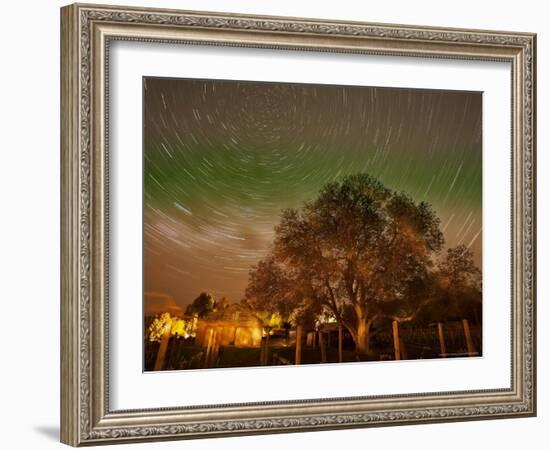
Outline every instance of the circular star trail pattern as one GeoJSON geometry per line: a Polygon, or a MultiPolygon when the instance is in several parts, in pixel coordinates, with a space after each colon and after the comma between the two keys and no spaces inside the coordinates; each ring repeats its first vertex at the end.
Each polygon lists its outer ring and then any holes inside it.
{"type": "Polygon", "coordinates": [[[204,290],[236,302],[242,298],[249,269],[268,253],[282,208],[299,207],[304,201],[314,198],[324,184],[348,174],[365,172],[377,177],[390,189],[407,191],[416,201],[425,200],[432,204],[440,219],[447,246],[465,244],[473,250],[477,265],[481,266],[481,156],[481,93],[472,92],[207,80],[144,78],[144,291],[162,292],[171,296],[183,307],[204,290]]]}

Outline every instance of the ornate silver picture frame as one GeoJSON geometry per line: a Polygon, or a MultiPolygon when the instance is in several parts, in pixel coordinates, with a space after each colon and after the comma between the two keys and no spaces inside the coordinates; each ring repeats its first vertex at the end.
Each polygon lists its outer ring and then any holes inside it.
{"type": "Polygon", "coordinates": [[[270,433],[308,431],[376,426],[532,416],[536,415],[536,338],[535,333],[536,265],[536,120],[535,116],[536,58],[536,35],[527,33],[442,28],[276,17],[76,4],[61,8],[61,441],[73,446],[270,433]],[[111,45],[118,41],[263,49],[355,54],[446,60],[506,62],[511,67],[511,149],[503,149],[502,158],[511,157],[510,192],[511,290],[509,387],[444,391],[409,392],[398,394],[266,401],[133,409],[114,409],[111,404],[110,355],[109,289],[110,285],[109,200],[110,175],[109,168],[109,62],[111,45]]]}

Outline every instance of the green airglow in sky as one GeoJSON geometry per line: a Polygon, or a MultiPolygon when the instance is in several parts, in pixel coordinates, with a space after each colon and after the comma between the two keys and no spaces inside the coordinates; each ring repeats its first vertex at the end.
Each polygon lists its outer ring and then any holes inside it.
{"type": "Polygon", "coordinates": [[[314,198],[323,185],[344,175],[365,172],[377,177],[389,188],[406,192],[416,200],[430,202],[440,218],[447,246],[466,244],[473,250],[477,265],[481,267],[481,232],[482,210],[481,93],[469,92],[200,80],[145,78],[144,83],[144,262],[145,291],[165,292],[184,307],[203,290],[236,302],[242,298],[249,268],[266,255],[273,239],[273,227],[278,223],[281,209],[300,206],[304,201],[314,198]]]}

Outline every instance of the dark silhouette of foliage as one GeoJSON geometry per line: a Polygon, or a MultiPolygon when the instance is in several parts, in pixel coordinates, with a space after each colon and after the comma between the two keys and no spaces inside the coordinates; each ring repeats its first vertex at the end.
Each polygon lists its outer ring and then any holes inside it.
{"type": "Polygon", "coordinates": [[[186,308],[186,314],[192,315],[196,314],[200,317],[203,317],[215,310],[216,306],[216,302],[211,293],[201,292],[197,298],[186,308]]]}
{"type": "Polygon", "coordinates": [[[420,318],[426,321],[438,321],[466,319],[479,323],[481,321],[482,299],[481,272],[474,264],[472,252],[463,244],[456,247],[448,249],[445,257],[441,259],[434,273],[434,286],[432,296],[432,300],[420,314],[420,318]]]}
{"type": "Polygon", "coordinates": [[[298,323],[313,326],[316,318],[321,312],[320,306],[308,301],[307,295],[301,288],[302,284],[294,272],[278,263],[273,256],[269,256],[252,268],[249,274],[249,283],[245,294],[246,298],[245,303],[253,310],[262,311],[264,315],[280,314],[283,324],[298,323]]]}

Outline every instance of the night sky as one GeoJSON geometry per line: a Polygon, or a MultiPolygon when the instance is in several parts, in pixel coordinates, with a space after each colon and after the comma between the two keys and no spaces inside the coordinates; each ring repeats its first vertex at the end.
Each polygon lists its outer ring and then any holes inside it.
{"type": "Polygon", "coordinates": [[[225,295],[232,303],[242,298],[247,283],[248,269],[268,253],[282,208],[301,206],[304,201],[315,198],[323,185],[346,174],[365,172],[377,177],[390,189],[407,191],[416,201],[427,200],[439,215],[447,246],[465,244],[473,250],[477,265],[481,268],[482,182],[481,121],[482,93],[472,92],[228,81],[144,78],[144,290],[169,294],[183,308],[202,291],[212,292],[217,299],[225,295]]]}

